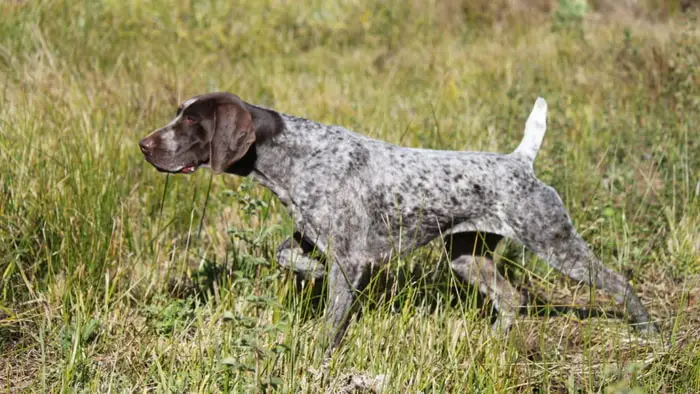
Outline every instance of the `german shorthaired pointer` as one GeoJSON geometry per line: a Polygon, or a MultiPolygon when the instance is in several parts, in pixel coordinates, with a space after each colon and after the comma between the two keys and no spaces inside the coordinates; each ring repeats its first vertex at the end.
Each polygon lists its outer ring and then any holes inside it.
{"type": "Polygon", "coordinates": [[[492,300],[499,313],[495,326],[500,330],[508,330],[524,300],[520,293],[496,271],[492,257],[497,244],[504,237],[515,239],[553,266],[576,281],[594,285],[612,294],[617,302],[624,305],[631,321],[642,332],[657,332],[647,312],[624,277],[601,264],[575,230],[558,194],[534,176],[533,163],[545,133],[547,107],[544,99],[538,98],[526,123],[524,138],[515,151],[509,154],[405,148],[369,138],[338,126],[330,126],[249,104],[232,94],[219,92],[193,97],[180,106],[173,120],[140,141],[140,147],[147,160],[160,171],[172,173],[192,173],[200,166],[209,166],[215,172],[251,176],[274,193],[289,210],[297,229],[293,237],[284,241],[277,251],[277,262],[306,278],[320,278],[328,274],[328,299],[326,315],[331,329],[331,349],[338,345],[347,327],[355,294],[367,283],[367,276],[373,268],[441,237],[450,256],[452,269],[463,280],[474,285],[492,300]]]}

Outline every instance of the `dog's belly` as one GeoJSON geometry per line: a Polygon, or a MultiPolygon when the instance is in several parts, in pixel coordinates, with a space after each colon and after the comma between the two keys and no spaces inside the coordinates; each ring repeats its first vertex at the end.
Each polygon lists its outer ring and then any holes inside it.
{"type": "Polygon", "coordinates": [[[434,239],[444,237],[457,228],[475,228],[478,224],[488,221],[484,219],[487,215],[481,208],[474,206],[469,209],[464,209],[460,206],[452,210],[443,208],[445,204],[436,204],[416,205],[408,204],[389,210],[372,209],[370,205],[368,214],[371,218],[371,224],[367,232],[367,247],[380,261],[388,256],[403,255],[429,243],[434,239]]]}

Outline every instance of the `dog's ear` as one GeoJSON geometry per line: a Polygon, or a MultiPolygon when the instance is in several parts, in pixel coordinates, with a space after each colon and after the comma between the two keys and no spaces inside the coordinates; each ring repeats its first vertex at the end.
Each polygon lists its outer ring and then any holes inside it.
{"type": "Polygon", "coordinates": [[[215,173],[219,173],[223,172],[234,163],[239,160],[247,153],[251,146],[255,141],[256,137],[250,112],[239,103],[230,101],[217,104],[215,111],[215,128],[210,145],[210,166],[215,173]]]}

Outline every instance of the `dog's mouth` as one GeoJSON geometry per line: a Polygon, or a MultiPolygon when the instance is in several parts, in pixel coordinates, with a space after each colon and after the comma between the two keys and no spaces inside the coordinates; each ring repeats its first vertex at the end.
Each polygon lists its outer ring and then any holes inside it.
{"type": "Polygon", "coordinates": [[[173,170],[162,169],[158,169],[162,171],[176,174],[189,174],[193,173],[198,169],[203,166],[205,166],[209,163],[205,162],[200,163],[196,164],[182,166],[173,170]]]}
{"type": "Polygon", "coordinates": [[[179,170],[178,173],[188,174],[192,173],[198,169],[198,166],[192,165],[190,166],[186,166],[179,170]]]}
{"type": "Polygon", "coordinates": [[[205,162],[194,164],[180,166],[174,167],[163,167],[159,165],[155,164],[151,162],[152,165],[160,172],[175,174],[189,174],[193,173],[198,169],[203,166],[207,166],[209,163],[205,162]]]}
{"type": "Polygon", "coordinates": [[[161,157],[161,155],[155,155],[145,150],[144,154],[146,161],[152,165],[160,172],[175,174],[190,174],[195,172],[199,167],[208,166],[208,157],[204,158],[195,158],[191,157],[183,163],[184,160],[171,160],[174,158],[168,157],[161,157]]]}

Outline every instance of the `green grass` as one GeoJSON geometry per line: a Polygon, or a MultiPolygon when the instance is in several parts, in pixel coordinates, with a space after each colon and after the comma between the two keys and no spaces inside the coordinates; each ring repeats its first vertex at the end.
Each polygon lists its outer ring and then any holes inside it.
{"type": "Polygon", "coordinates": [[[385,392],[510,392],[515,391],[700,392],[700,37],[696,11],[681,12],[681,2],[637,1],[637,11],[609,11],[611,2],[539,1],[540,7],[527,7],[531,2],[390,1],[344,2],[226,1],[6,1],[0,3],[0,317],[0,390],[39,391],[282,392],[342,390],[350,380],[386,375],[385,392]],[[664,340],[639,338],[622,320],[553,313],[559,304],[620,312],[606,295],[569,282],[513,242],[498,251],[510,279],[536,299],[507,339],[495,337],[489,331],[489,305],[483,305],[450,274],[436,244],[390,266],[393,273],[420,263],[425,270],[408,284],[390,285],[391,299],[378,291],[363,299],[361,320],[352,325],[340,350],[333,356],[329,376],[322,380],[321,311],[308,288],[302,291],[273,262],[275,246],[291,232],[290,218],[270,193],[246,180],[199,171],[191,176],[164,176],[142,160],[136,141],[171,118],[178,103],[195,94],[215,90],[230,90],[248,101],[323,122],[339,124],[380,139],[415,147],[509,152],[517,146],[533,99],[542,94],[550,105],[548,132],[536,163],[537,176],[558,189],[577,227],[606,265],[626,274],[662,329],[664,340]]]}

